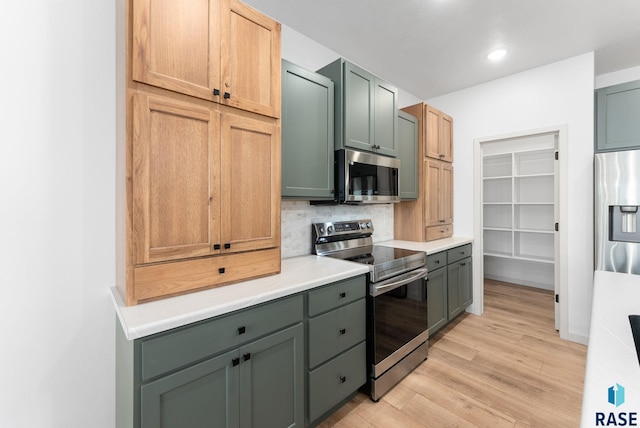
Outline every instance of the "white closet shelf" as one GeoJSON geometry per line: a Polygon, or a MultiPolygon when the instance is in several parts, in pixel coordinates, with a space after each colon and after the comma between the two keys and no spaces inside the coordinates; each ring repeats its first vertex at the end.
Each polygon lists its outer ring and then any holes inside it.
{"type": "Polygon", "coordinates": [[[547,258],[540,257],[536,256],[532,256],[518,255],[515,256],[510,253],[489,252],[485,251],[483,255],[485,256],[502,258],[515,260],[519,260],[540,263],[544,263],[553,264],[554,262],[553,257],[547,258]]]}

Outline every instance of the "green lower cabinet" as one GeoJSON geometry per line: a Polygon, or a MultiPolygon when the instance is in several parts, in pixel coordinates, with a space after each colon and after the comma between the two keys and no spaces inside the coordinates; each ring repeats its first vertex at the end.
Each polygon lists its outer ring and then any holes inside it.
{"type": "Polygon", "coordinates": [[[233,366],[233,361],[238,359],[238,352],[234,351],[206,361],[144,385],[141,388],[141,428],[148,428],[164,427],[168,428],[223,427],[239,427],[239,369],[233,366]]]}
{"type": "Polygon", "coordinates": [[[304,349],[302,323],[242,347],[240,351],[240,427],[262,427],[267,428],[302,427],[304,423],[304,372],[303,357],[304,349]]]}
{"type": "Polygon", "coordinates": [[[116,320],[116,428],[289,428],[316,425],[352,397],[366,381],[366,276],[360,275],[288,297],[134,340],[127,340],[120,324],[116,320]]]}
{"type": "Polygon", "coordinates": [[[141,386],[141,428],[252,427],[303,427],[304,404],[303,399],[304,386],[303,381],[303,325],[302,323],[243,346],[236,350],[211,359],[141,386]]]}
{"type": "Polygon", "coordinates": [[[198,322],[135,340],[127,340],[118,323],[116,338],[116,428],[246,428],[257,427],[276,428],[305,426],[305,334],[303,294],[293,296],[198,322]]]}
{"type": "Polygon", "coordinates": [[[366,277],[359,276],[317,288],[307,293],[307,411],[307,426],[315,426],[357,393],[358,389],[366,383],[366,277]]]}
{"type": "Polygon", "coordinates": [[[460,314],[472,303],[473,297],[472,259],[471,254],[472,250],[471,243],[433,254],[427,255],[427,267],[429,271],[427,286],[428,318],[429,335],[433,336],[437,331],[460,314]]]}
{"type": "Polygon", "coordinates": [[[446,265],[432,271],[430,270],[428,274],[427,289],[427,300],[428,328],[431,335],[445,325],[448,321],[447,290],[447,270],[446,265]]]}

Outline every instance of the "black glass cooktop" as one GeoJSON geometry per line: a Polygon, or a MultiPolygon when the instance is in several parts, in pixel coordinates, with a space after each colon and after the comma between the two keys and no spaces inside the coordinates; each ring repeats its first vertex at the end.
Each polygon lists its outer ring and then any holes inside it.
{"type": "Polygon", "coordinates": [[[363,248],[362,253],[349,258],[347,260],[368,264],[377,265],[390,262],[397,260],[402,259],[416,255],[422,255],[422,252],[398,248],[390,247],[379,245],[374,245],[371,247],[363,248]]]}

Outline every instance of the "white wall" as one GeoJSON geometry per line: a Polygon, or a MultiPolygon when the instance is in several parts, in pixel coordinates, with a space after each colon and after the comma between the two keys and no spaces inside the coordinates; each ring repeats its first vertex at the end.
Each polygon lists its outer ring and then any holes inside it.
{"type": "Polygon", "coordinates": [[[114,107],[114,40],[115,34],[114,3],[110,0],[76,0],[58,1],[36,0],[29,2],[3,1],[0,7],[0,56],[2,60],[2,125],[0,129],[0,182],[2,199],[0,211],[0,282],[4,294],[0,300],[0,427],[112,428],[114,424],[114,333],[115,317],[108,290],[114,283],[115,208],[114,107]]]}
{"type": "MultiPolygon", "coordinates": [[[[316,70],[332,62],[343,55],[331,50],[300,33],[283,24],[282,27],[282,51],[281,53],[283,58],[309,70],[316,70]]],[[[415,104],[421,102],[419,98],[403,90],[399,87],[399,106],[402,107],[415,104]]],[[[367,70],[372,73],[376,75],[376,70],[367,70]]],[[[396,86],[396,82],[389,82],[396,86]]],[[[348,60],[350,58],[344,57],[348,60]]]]}
{"type": "Polygon", "coordinates": [[[475,139],[565,124],[568,130],[568,200],[562,201],[568,208],[569,223],[560,227],[568,227],[569,241],[567,269],[569,302],[568,331],[570,339],[585,342],[589,331],[593,277],[593,117],[594,60],[593,52],[579,56],[426,101],[454,117],[454,215],[457,235],[473,235],[473,143],[475,139]]]}
{"type": "Polygon", "coordinates": [[[636,66],[638,67],[634,67],[596,76],[595,81],[595,89],[606,87],[622,83],[624,83],[636,80],[640,80],[640,66],[636,66]]]}

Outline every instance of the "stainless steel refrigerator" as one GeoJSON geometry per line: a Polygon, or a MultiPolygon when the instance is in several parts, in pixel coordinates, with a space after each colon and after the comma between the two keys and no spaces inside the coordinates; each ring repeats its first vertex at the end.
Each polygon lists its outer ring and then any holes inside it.
{"type": "Polygon", "coordinates": [[[635,274],[640,274],[640,150],[599,153],[595,154],[595,265],[597,270],[602,270],[635,274]]]}

